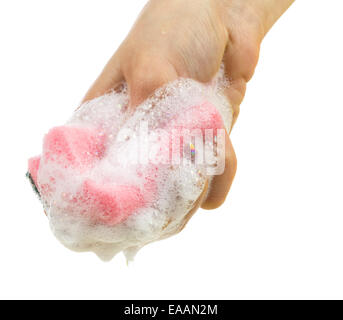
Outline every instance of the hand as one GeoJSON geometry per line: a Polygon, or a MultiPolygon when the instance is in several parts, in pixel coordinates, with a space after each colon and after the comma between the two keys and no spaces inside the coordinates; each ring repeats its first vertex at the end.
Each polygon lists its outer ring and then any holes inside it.
{"type": "MultiPolygon", "coordinates": [[[[220,64],[224,62],[226,75],[230,80],[230,84],[225,93],[233,108],[233,118],[235,123],[239,113],[239,108],[244,96],[247,83],[253,75],[258,60],[260,44],[267,31],[294,0],[150,0],[145,7],[127,37],[107,64],[98,78],[85,96],[84,100],[90,100],[120,86],[124,81],[128,83],[131,107],[135,107],[151,95],[158,88],[169,82],[181,77],[191,78],[204,83],[209,82],[219,70],[220,64]]],[[[230,138],[226,136],[226,164],[225,171],[222,175],[214,177],[208,193],[204,190],[195,207],[188,215],[189,218],[196,210],[200,206],[206,209],[216,208],[223,203],[231,186],[236,170],[237,161],[230,138]]]]}

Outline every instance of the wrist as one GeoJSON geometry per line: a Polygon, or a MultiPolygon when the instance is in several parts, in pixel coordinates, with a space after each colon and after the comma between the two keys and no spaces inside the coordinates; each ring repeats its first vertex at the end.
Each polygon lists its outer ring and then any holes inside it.
{"type": "Polygon", "coordinates": [[[248,0],[255,9],[257,14],[259,15],[262,23],[264,27],[264,36],[274,24],[281,16],[291,5],[295,0],[248,0]]]}
{"type": "Polygon", "coordinates": [[[236,18],[243,20],[255,29],[262,41],[263,38],[273,25],[280,17],[291,5],[295,0],[214,0],[218,3],[219,7],[224,7],[225,14],[229,15],[229,19],[236,18]]]}

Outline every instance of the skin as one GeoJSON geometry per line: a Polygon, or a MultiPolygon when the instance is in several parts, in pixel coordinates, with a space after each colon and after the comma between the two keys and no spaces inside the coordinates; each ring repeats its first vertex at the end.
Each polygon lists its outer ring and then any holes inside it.
{"type": "MultiPolygon", "coordinates": [[[[247,83],[252,77],[258,61],[261,42],[268,31],[278,19],[295,0],[149,0],[126,38],[107,64],[85,96],[84,101],[92,99],[117,88],[125,81],[128,85],[129,90],[131,107],[134,108],[151,95],[158,88],[180,77],[192,78],[203,83],[209,82],[218,71],[223,61],[226,73],[231,85],[226,89],[225,93],[233,108],[234,124],[237,119],[240,105],[244,97],[247,83]]],[[[215,176],[208,188],[208,192],[205,190],[188,216],[189,217],[200,207],[207,209],[213,209],[219,207],[224,201],[229,191],[235,175],[237,164],[237,159],[229,135],[226,135],[226,161],[225,172],[219,176],[215,176]]]]}

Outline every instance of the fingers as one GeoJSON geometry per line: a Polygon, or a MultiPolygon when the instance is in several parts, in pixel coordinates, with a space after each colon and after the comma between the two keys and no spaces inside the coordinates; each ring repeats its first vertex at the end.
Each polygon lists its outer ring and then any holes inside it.
{"type": "Polygon", "coordinates": [[[225,148],[225,169],[223,175],[218,175],[213,177],[208,191],[207,196],[201,206],[204,209],[208,210],[215,209],[222,205],[225,200],[230,189],[235,176],[236,171],[237,167],[237,161],[235,153],[230,139],[228,135],[226,135],[225,148]]]}
{"type": "MultiPolygon", "coordinates": [[[[248,46],[242,39],[236,39],[232,38],[225,53],[223,58],[225,67],[226,76],[230,79],[230,83],[224,92],[230,103],[233,111],[233,117],[231,129],[237,120],[239,114],[240,106],[243,100],[246,90],[246,85],[253,75],[258,60],[259,46],[248,42],[248,46]]],[[[223,175],[214,176],[209,187],[208,195],[202,206],[203,209],[209,209],[207,210],[218,208],[225,200],[233,182],[237,168],[237,159],[230,139],[228,135],[226,135],[225,158],[225,169],[223,175]]]]}
{"type": "Polygon", "coordinates": [[[224,93],[230,103],[232,110],[233,114],[232,123],[230,131],[230,133],[232,129],[238,118],[240,110],[240,105],[244,97],[246,90],[246,84],[245,80],[241,79],[239,80],[234,80],[230,81],[230,83],[229,87],[224,90],[224,93]]]}
{"type": "Polygon", "coordinates": [[[118,56],[115,54],[106,65],[103,70],[99,76],[88,91],[82,101],[83,102],[93,99],[102,95],[112,90],[114,90],[118,87],[123,83],[124,79],[121,69],[120,62],[118,56]]]}
{"type": "Polygon", "coordinates": [[[242,31],[239,33],[229,33],[230,35],[228,45],[223,58],[226,76],[230,79],[230,83],[228,87],[225,91],[225,93],[231,104],[233,111],[233,125],[234,125],[239,114],[239,110],[246,91],[246,85],[253,75],[259,58],[260,43],[257,36],[252,36],[251,33],[245,33],[242,31]]]}
{"type": "Polygon", "coordinates": [[[155,57],[152,55],[135,55],[135,59],[120,59],[120,52],[117,52],[107,64],[99,76],[88,91],[83,100],[83,102],[93,99],[119,87],[125,82],[128,84],[130,99],[130,106],[135,107],[141,103],[154,93],[155,90],[174,80],[178,77],[174,67],[167,61],[163,61],[160,57],[155,57]]]}
{"type": "MultiPolygon", "coordinates": [[[[167,238],[178,233],[182,231],[193,216],[199,208],[204,200],[204,197],[205,199],[208,188],[208,182],[206,182],[204,188],[204,189],[198,199],[194,203],[192,208],[183,219],[183,220],[177,229],[171,230],[169,233],[165,234],[164,238],[167,238]]],[[[165,228],[173,221],[171,220],[166,224],[165,228]]]]}
{"type": "Polygon", "coordinates": [[[123,71],[125,79],[127,82],[129,90],[131,107],[135,107],[141,103],[154,93],[155,90],[172,81],[176,80],[178,76],[174,67],[167,61],[158,56],[144,54],[142,55],[137,55],[137,59],[133,61],[128,59],[128,63],[123,62],[123,71]]]}
{"type": "Polygon", "coordinates": [[[181,232],[185,227],[189,221],[193,216],[199,208],[205,197],[208,189],[208,182],[206,182],[203,192],[201,194],[194,204],[193,208],[192,208],[184,218],[184,219],[178,231],[179,232],[181,232]]]}

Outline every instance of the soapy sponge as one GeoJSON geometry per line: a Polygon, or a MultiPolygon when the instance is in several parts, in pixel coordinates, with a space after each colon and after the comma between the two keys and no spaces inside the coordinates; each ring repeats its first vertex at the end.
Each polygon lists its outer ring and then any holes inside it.
{"type": "Polygon", "coordinates": [[[122,250],[130,260],[143,245],[176,234],[184,225],[188,214],[195,204],[213,174],[213,169],[222,159],[224,153],[217,151],[225,145],[225,132],[230,128],[232,115],[230,106],[222,93],[223,79],[218,75],[211,85],[204,85],[188,79],[180,79],[157,91],[155,95],[137,107],[134,111],[129,108],[129,99],[126,88],[119,92],[110,93],[83,104],[66,125],[52,128],[44,138],[42,155],[29,160],[28,175],[42,202],[54,234],[67,247],[76,251],[93,251],[104,260],[109,260],[122,250]],[[198,162],[203,151],[207,155],[198,162]]]}

